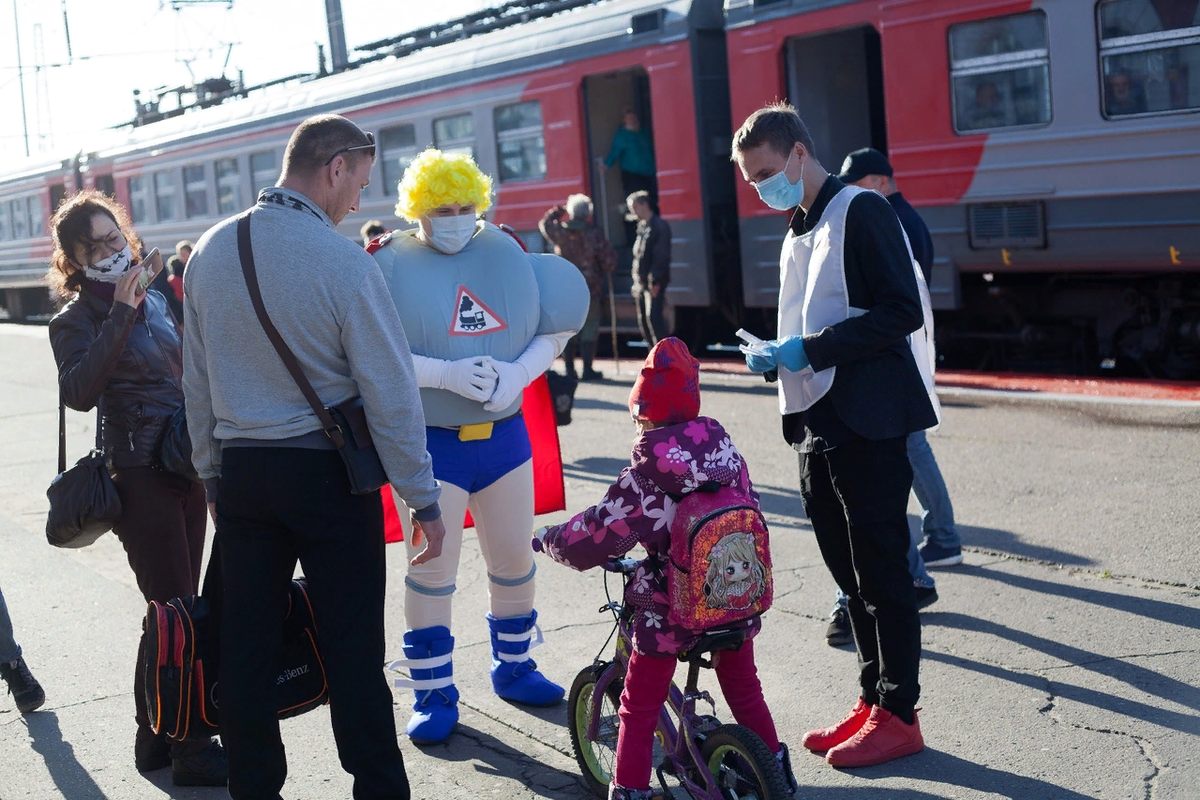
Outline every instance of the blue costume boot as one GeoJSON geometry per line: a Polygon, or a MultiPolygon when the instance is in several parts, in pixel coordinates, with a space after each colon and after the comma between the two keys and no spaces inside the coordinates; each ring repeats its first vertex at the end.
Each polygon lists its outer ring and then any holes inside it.
{"type": "Polygon", "coordinates": [[[564,697],[564,689],[550,681],[537,671],[537,665],[528,655],[532,639],[541,634],[536,626],[537,612],[533,611],[527,616],[498,619],[488,614],[493,656],[491,674],[494,689],[501,698],[515,702],[538,706],[547,706],[559,703],[564,697]]]}
{"type": "Polygon", "coordinates": [[[452,656],[454,641],[445,625],[406,631],[404,635],[404,651],[406,658],[391,665],[393,669],[399,667],[408,668],[413,680],[397,679],[394,684],[399,688],[411,688],[415,690],[414,714],[408,723],[406,730],[412,741],[421,744],[435,744],[444,741],[458,721],[459,715],[457,705],[459,694],[453,683],[452,656]]]}

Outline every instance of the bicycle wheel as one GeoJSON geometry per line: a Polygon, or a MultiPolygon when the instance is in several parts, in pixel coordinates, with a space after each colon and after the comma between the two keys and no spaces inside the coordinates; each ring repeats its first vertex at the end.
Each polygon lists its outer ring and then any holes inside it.
{"type": "Polygon", "coordinates": [[[593,704],[593,695],[597,680],[611,664],[586,667],[578,674],[571,687],[568,697],[569,728],[573,751],[586,783],[598,797],[607,797],[608,787],[614,773],[619,723],[617,713],[623,688],[623,675],[610,684],[597,709],[593,704]],[[588,739],[588,728],[594,712],[600,715],[596,739],[588,739]]]}
{"type": "Polygon", "coordinates": [[[708,769],[720,788],[728,790],[739,800],[788,800],[791,796],[783,775],[774,756],[757,734],[742,725],[727,724],[720,727],[706,738],[701,748],[701,754],[708,769]]]}

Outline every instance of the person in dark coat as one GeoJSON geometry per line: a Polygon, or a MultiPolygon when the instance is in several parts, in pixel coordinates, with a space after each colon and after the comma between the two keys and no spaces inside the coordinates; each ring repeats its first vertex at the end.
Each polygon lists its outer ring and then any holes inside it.
{"type": "MultiPolygon", "coordinates": [[[[181,331],[162,293],[139,286],[143,270],[162,267],[134,260],[133,253],[141,253],[141,243],[124,208],[97,190],[82,190],[63,203],[50,220],[53,250],[47,279],[52,291],[65,305],[49,324],[49,335],[58,370],[59,391],[65,405],[77,411],[101,410],[103,450],[122,504],[123,516],[113,529],[124,548],[145,600],[165,603],[174,598],[198,594],[206,530],[205,492],[200,484],[163,470],[159,447],[169,420],[183,405],[181,331]]],[[[146,702],[145,677],[141,669],[134,669],[135,765],[141,773],[171,766],[176,785],[226,785],[227,767],[224,752],[216,742],[170,742],[152,730],[146,702]]],[[[138,664],[143,661],[144,636],[139,648],[138,664]]]]}
{"type": "Polygon", "coordinates": [[[665,318],[666,293],[670,280],[671,246],[671,230],[669,224],[653,210],[648,193],[640,190],[627,197],[628,210],[638,219],[636,239],[633,246],[632,286],[631,291],[637,307],[638,324],[647,346],[651,348],[662,339],[670,335],[665,318]]]}

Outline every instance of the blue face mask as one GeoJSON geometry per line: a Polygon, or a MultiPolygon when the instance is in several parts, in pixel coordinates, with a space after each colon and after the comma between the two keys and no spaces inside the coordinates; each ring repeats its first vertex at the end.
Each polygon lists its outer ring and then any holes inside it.
{"type": "Polygon", "coordinates": [[[786,171],[794,151],[789,156],[784,168],[779,172],[767,179],[756,184],[755,187],[762,201],[770,207],[776,210],[784,211],[798,206],[803,196],[803,166],[801,170],[801,175],[797,183],[791,183],[787,177],[786,171]]]}

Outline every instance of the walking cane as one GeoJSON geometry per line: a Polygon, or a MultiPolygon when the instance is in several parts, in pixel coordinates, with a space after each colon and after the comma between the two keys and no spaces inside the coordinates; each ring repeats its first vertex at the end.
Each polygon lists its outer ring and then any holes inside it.
{"type": "MultiPolygon", "coordinates": [[[[611,272],[607,275],[610,310],[610,323],[613,357],[615,362],[614,366],[616,373],[620,375],[620,364],[618,351],[617,318],[613,277],[611,272]]],[[[607,204],[607,186],[604,172],[602,168],[604,160],[599,157],[595,159],[599,181],[601,206],[605,211],[602,217],[605,235],[611,244],[609,217],[610,210],[607,204]]]]}

